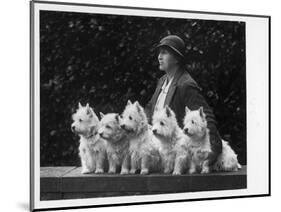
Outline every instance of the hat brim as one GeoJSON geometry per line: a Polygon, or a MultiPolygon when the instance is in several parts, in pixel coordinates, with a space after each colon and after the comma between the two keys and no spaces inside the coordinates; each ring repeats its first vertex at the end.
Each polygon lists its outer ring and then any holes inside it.
{"type": "Polygon", "coordinates": [[[183,58],[184,58],[184,55],[182,53],[172,46],[165,44],[160,44],[158,45],[157,45],[155,49],[159,49],[161,47],[165,47],[163,46],[168,47],[171,49],[176,53],[183,58]]]}

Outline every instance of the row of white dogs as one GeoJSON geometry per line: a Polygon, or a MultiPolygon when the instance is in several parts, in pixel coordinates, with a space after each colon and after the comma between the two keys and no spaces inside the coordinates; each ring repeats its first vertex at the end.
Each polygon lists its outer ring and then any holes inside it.
{"type": "Polygon", "coordinates": [[[209,165],[209,157],[212,152],[210,144],[209,135],[206,118],[202,106],[197,110],[191,111],[186,106],[186,113],[183,121],[184,127],[182,130],[178,125],[177,120],[174,112],[167,106],[153,114],[152,126],[148,124],[147,118],[143,108],[137,101],[133,103],[129,100],[122,114],[112,113],[105,114],[100,113],[101,121],[89,105],[83,106],[79,103],[79,107],[73,117],[73,122],[71,126],[72,131],[80,136],[79,154],[81,159],[82,173],[84,174],[93,172],[97,174],[107,171],[112,174],[117,173],[119,169],[121,174],[148,174],[152,172],[170,173],[177,175],[188,173],[192,174],[197,172],[202,173],[208,173],[212,171],[236,171],[241,168],[235,153],[225,140],[223,143],[223,148],[215,163],[209,165]]]}

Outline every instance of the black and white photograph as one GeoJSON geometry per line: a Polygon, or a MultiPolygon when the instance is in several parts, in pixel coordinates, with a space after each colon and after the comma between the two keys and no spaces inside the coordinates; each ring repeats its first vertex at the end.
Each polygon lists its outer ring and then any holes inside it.
{"type": "Polygon", "coordinates": [[[32,121],[31,160],[31,201],[32,209],[48,209],[75,207],[169,202],[250,196],[265,196],[269,194],[269,146],[270,142],[268,117],[269,49],[269,17],[265,16],[208,13],[188,11],[96,5],[57,3],[35,1],[31,3],[31,117],[32,121]]]}

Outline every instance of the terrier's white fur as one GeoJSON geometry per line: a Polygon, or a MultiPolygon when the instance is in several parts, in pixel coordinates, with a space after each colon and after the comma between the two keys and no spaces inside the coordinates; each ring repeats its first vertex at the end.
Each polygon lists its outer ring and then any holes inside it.
{"type": "Polygon", "coordinates": [[[239,163],[237,158],[237,154],[234,151],[230,146],[227,141],[222,140],[222,153],[218,156],[217,160],[213,166],[213,169],[216,171],[238,171],[240,168],[241,170],[241,165],[239,163]]]}
{"type": "Polygon", "coordinates": [[[130,171],[131,174],[135,174],[139,169],[141,174],[148,174],[152,171],[159,169],[160,159],[159,151],[158,150],[159,146],[157,144],[153,139],[152,132],[148,124],[147,118],[144,110],[137,101],[133,103],[129,100],[125,109],[122,114],[120,122],[121,126],[126,132],[128,136],[130,141],[129,150],[129,155],[131,164],[130,171]]]}
{"type": "Polygon", "coordinates": [[[89,105],[83,106],[79,103],[79,106],[76,112],[72,117],[73,118],[73,122],[71,126],[72,131],[80,136],[79,155],[81,159],[82,170],[80,171],[84,174],[93,172],[98,173],[104,173],[104,168],[106,161],[106,153],[105,140],[101,139],[98,133],[99,124],[99,120],[92,108],[89,105]]]}
{"type": "Polygon", "coordinates": [[[197,110],[191,111],[187,106],[185,109],[186,115],[185,113],[184,124],[184,133],[188,136],[190,137],[190,148],[189,146],[191,156],[191,160],[189,172],[190,174],[197,173],[195,172],[199,171],[202,173],[209,173],[210,169],[208,157],[212,153],[209,136],[209,131],[207,127],[207,121],[205,115],[203,111],[203,107],[201,107],[197,110]]]}
{"type": "Polygon", "coordinates": [[[101,117],[100,125],[99,134],[102,138],[106,140],[107,146],[107,153],[109,165],[109,169],[108,172],[111,173],[116,173],[117,168],[121,166],[121,174],[128,174],[129,172],[129,153],[128,155],[129,147],[129,141],[124,130],[121,128],[119,119],[119,115],[116,113],[109,113],[105,115],[102,113],[100,113],[101,117]]]}
{"type": "Polygon", "coordinates": [[[174,175],[178,175],[182,174],[187,170],[189,162],[189,157],[190,157],[188,149],[189,141],[189,137],[186,136],[178,125],[175,113],[167,106],[164,108],[154,112],[152,124],[153,122],[152,130],[154,135],[160,142],[160,148],[159,150],[164,171],[164,173],[173,173],[174,175]]]}
{"type": "Polygon", "coordinates": [[[208,173],[212,169],[216,171],[238,171],[241,167],[237,159],[237,156],[234,151],[226,141],[222,140],[222,153],[218,157],[215,163],[210,167],[208,163],[208,155],[211,151],[209,132],[207,127],[207,123],[204,112],[202,107],[199,108],[199,110],[193,111],[189,110],[186,106],[186,114],[184,120],[184,132],[191,138],[191,142],[190,149],[192,157],[191,163],[191,167],[189,172],[192,173],[196,172],[196,169],[201,169],[201,173],[208,173]]]}

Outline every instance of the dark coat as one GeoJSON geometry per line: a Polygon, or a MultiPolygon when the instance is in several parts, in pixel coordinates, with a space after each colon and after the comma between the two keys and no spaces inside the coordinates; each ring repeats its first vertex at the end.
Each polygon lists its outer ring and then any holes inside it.
{"type": "MultiPolygon", "coordinates": [[[[185,106],[192,110],[197,110],[201,106],[203,106],[204,113],[206,114],[207,123],[210,133],[210,141],[212,150],[214,154],[212,158],[210,158],[210,163],[213,163],[216,159],[218,155],[222,150],[222,142],[219,134],[217,130],[216,125],[215,117],[212,110],[209,106],[204,98],[201,93],[201,89],[190,75],[186,70],[178,70],[175,75],[172,83],[169,88],[164,104],[169,106],[175,113],[180,127],[184,126],[183,125],[183,121],[185,114],[185,106]]],[[[156,89],[151,99],[147,105],[145,109],[149,122],[151,122],[151,120],[156,102],[161,91],[162,86],[167,76],[166,74],[161,77],[157,84],[156,89]]]]}

